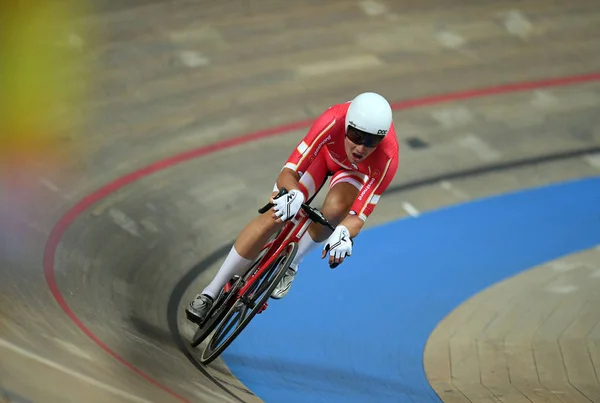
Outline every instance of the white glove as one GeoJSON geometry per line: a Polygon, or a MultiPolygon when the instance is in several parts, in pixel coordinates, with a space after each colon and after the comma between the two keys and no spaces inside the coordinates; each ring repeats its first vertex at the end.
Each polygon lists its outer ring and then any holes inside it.
{"type": "Polygon", "coordinates": [[[304,194],[300,191],[295,189],[292,189],[287,193],[280,197],[273,200],[274,206],[275,216],[279,218],[283,221],[293,218],[297,214],[305,200],[304,194]]]}
{"type": "Polygon", "coordinates": [[[346,256],[351,256],[353,243],[348,230],[345,226],[339,224],[324,244],[322,257],[325,257],[325,254],[328,250],[330,255],[329,262],[330,266],[334,267],[341,263],[346,256]]]}

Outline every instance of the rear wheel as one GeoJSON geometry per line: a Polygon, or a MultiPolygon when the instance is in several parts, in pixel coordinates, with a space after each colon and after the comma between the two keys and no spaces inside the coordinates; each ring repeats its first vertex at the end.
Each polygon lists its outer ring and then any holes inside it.
{"type": "Polygon", "coordinates": [[[254,283],[239,299],[235,300],[215,330],[203,352],[200,360],[204,364],[208,364],[218,357],[233,341],[244,329],[266,302],[281,279],[282,279],[296,254],[298,249],[298,244],[294,242],[290,242],[285,248],[254,283]]]}

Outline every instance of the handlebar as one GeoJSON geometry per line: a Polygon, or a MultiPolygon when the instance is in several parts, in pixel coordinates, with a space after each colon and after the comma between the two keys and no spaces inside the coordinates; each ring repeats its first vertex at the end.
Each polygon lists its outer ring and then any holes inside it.
{"type": "MultiPolygon", "coordinates": [[[[335,230],[335,227],[330,223],[327,220],[319,210],[310,206],[306,203],[302,203],[301,208],[306,212],[308,216],[311,220],[327,227],[333,231],[335,230]]],[[[261,214],[266,212],[275,205],[270,202],[257,211],[261,214]]],[[[281,188],[275,198],[278,198],[288,193],[287,189],[281,188]]]]}

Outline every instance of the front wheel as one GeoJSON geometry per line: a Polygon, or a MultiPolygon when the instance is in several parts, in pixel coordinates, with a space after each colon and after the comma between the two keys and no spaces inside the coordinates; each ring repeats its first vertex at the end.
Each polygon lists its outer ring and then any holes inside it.
{"type": "Polygon", "coordinates": [[[290,242],[285,248],[274,260],[268,268],[254,282],[239,299],[235,301],[214,332],[203,352],[200,360],[204,365],[208,364],[218,357],[233,341],[244,329],[263,306],[285,274],[292,261],[296,255],[298,248],[298,244],[294,242],[290,242]]]}

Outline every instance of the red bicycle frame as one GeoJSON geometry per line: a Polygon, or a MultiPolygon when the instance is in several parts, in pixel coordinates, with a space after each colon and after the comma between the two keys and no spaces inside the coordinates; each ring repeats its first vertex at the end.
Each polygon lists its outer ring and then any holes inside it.
{"type": "MultiPolygon", "coordinates": [[[[243,295],[253,284],[256,278],[260,276],[274,261],[290,242],[298,242],[304,234],[312,222],[309,218],[308,214],[301,208],[297,215],[285,224],[281,232],[277,237],[266,244],[261,251],[268,250],[258,263],[258,267],[242,288],[237,291],[237,297],[243,295]]],[[[232,286],[227,282],[223,291],[228,292],[232,286]]],[[[263,308],[259,313],[262,312],[263,308]]]]}

